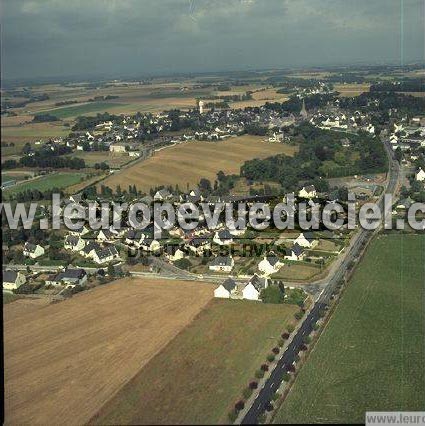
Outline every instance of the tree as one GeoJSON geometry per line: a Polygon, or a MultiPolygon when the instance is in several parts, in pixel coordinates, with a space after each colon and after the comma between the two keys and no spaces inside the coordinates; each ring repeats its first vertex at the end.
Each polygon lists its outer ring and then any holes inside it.
{"type": "Polygon", "coordinates": [[[265,303],[280,304],[284,302],[285,295],[280,286],[276,285],[271,285],[261,291],[260,296],[261,300],[265,303]]]}
{"type": "Polygon", "coordinates": [[[113,265],[111,264],[109,264],[107,268],[107,272],[110,277],[113,277],[115,274],[115,270],[113,265]]]}

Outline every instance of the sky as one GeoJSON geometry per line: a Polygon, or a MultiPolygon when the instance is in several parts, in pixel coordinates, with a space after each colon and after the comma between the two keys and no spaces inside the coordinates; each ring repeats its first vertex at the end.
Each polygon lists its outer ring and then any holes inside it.
{"type": "Polygon", "coordinates": [[[1,57],[2,79],[59,76],[109,76],[166,74],[196,72],[304,67],[349,64],[405,63],[424,60],[424,4],[424,0],[1,0],[1,57]]]}

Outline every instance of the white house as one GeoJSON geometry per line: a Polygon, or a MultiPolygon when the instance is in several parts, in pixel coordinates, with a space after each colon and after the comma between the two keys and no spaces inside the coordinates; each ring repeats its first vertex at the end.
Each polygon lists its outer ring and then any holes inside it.
{"type": "Polygon", "coordinates": [[[119,254],[117,250],[114,246],[109,246],[102,249],[94,249],[93,252],[92,257],[95,263],[99,264],[103,264],[119,258],[119,254]]]}
{"type": "Polygon", "coordinates": [[[66,270],[48,278],[46,281],[46,285],[55,285],[53,286],[65,285],[70,287],[74,287],[78,285],[82,285],[88,280],[87,274],[84,269],[78,268],[70,268],[66,270]]]}
{"type": "Polygon", "coordinates": [[[23,255],[32,259],[35,259],[45,254],[45,249],[41,246],[37,244],[37,245],[27,242],[26,242],[24,246],[23,255]]]}
{"type": "Polygon", "coordinates": [[[308,186],[304,187],[298,192],[298,196],[302,198],[314,198],[317,196],[317,192],[313,184],[308,186]]]}
{"type": "Polygon", "coordinates": [[[209,238],[209,236],[202,236],[200,237],[195,237],[190,240],[187,245],[190,250],[195,253],[199,255],[200,255],[205,251],[211,249],[211,242],[209,238]]]}
{"type": "Polygon", "coordinates": [[[171,198],[172,196],[172,194],[166,189],[165,188],[158,190],[154,195],[154,201],[164,201],[171,198]]]}
{"type": "Polygon", "coordinates": [[[142,241],[141,248],[146,251],[155,252],[159,250],[160,250],[161,247],[160,242],[152,238],[147,237],[142,241]]]}
{"type": "Polygon", "coordinates": [[[274,253],[272,253],[268,256],[264,256],[263,260],[260,261],[258,265],[258,270],[264,274],[265,275],[270,275],[275,273],[279,271],[280,268],[284,265],[274,253]]]}
{"type": "Polygon", "coordinates": [[[230,298],[232,294],[236,289],[237,288],[236,283],[233,279],[229,278],[227,278],[221,285],[214,290],[214,297],[219,298],[230,298]]]}
{"type": "Polygon", "coordinates": [[[418,169],[420,170],[416,173],[415,177],[416,181],[420,181],[421,182],[425,181],[425,171],[421,168],[418,169]]]}
{"type": "Polygon", "coordinates": [[[312,232],[303,232],[305,233],[300,233],[300,235],[294,240],[294,244],[297,244],[302,247],[307,248],[311,248],[315,247],[318,243],[318,240],[315,240],[312,232]]]}
{"type": "Polygon", "coordinates": [[[230,256],[217,256],[217,257],[213,259],[211,263],[209,265],[209,270],[217,272],[231,272],[234,266],[234,259],[230,256]]]}
{"type": "Polygon", "coordinates": [[[186,256],[185,255],[184,251],[180,249],[177,245],[166,245],[164,252],[165,257],[172,262],[182,259],[186,256]]]}
{"type": "Polygon", "coordinates": [[[303,259],[305,255],[304,250],[302,247],[297,244],[294,244],[291,248],[286,250],[286,254],[283,258],[287,260],[298,261],[303,259]]]}
{"type": "Polygon", "coordinates": [[[215,232],[213,240],[216,244],[221,245],[229,245],[233,243],[233,239],[232,235],[228,229],[226,229],[215,232]]]}
{"type": "Polygon", "coordinates": [[[118,235],[118,233],[116,232],[114,232],[109,229],[104,229],[100,230],[97,236],[97,241],[99,241],[101,243],[109,242],[113,242],[117,239],[118,235]]]}
{"type": "Polygon", "coordinates": [[[64,248],[67,250],[77,251],[79,252],[80,251],[84,248],[85,244],[85,240],[84,240],[78,236],[72,235],[67,235],[64,241],[64,248]]]}
{"type": "Polygon", "coordinates": [[[125,145],[119,144],[111,144],[109,148],[110,152],[113,153],[126,153],[126,149],[125,145]]]}
{"type": "Polygon", "coordinates": [[[25,275],[18,271],[4,270],[3,271],[3,289],[8,290],[13,290],[18,288],[27,281],[25,275]]]}
{"type": "Polygon", "coordinates": [[[252,300],[256,301],[260,300],[260,294],[263,289],[267,288],[268,284],[268,279],[264,277],[260,277],[255,273],[252,278],[248,282],[245,286],[242,291],[243,299],[252,300]]]}
{"type": "Polygon", "coordinates": [[[83,236],[89,233],[90,231],[84,224],[82,227],[74,230],[71,230],[69,231],[71,235],[79,236],[83,236]]]}

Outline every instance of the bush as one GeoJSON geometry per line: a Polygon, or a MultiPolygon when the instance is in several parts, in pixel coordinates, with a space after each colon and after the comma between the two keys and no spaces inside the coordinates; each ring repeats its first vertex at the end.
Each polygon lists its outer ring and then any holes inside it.
{"type": "Polygon", "coordinates": [[[267,402],[265,405],[265,410],[269,412],[273,410],[274,408],[272,403],[271,402],[267,402]]]}
{"type": "Polygon", "coordinates": [[[283,339],[279,339],[278,342],[279,347],[283,347],[284,345],[284,340],[283,339]]]}
{"type": "Polygon", "coordinates": [[[269,370],[269,368],[267,364],[262,364],[261,366],[261,370],[263,370],[265,372],[269,370]]]}
{"type": "Polygon", "coordinates": [[[295,313],[294,316],[297,320],[300,320],[303,316],[303,312],[301,311],[299,311],[295,313]]]}
{"type": "Polygon", "coordinates": [[[264,373],[265,374],[263,370],[260,369],[255,372],[255,377],[259,379],[264,377],[264,373]]]}
{"type": "Polygon", "coordinates": [[[320,327],[316,322],[313,326],[313,330],[317,331],[320,327]]]}
{"type": "Polygon", "coordinates": [[[294,356],[295,363],[296,361],[297,363],[300,359],[300,358],[298,354],[294,356]]]}
{"type": "Polygon", "coordinates": [[[265,413],[261,413],[257,418],[259,423],[262,424],[264,424],[266,420],[266,415],[265,413]]]}
{"type": "Polygon", "coordinates": [[[269,354],[267,357],[267,361],[272,362],[275,360],[275,355],[273,354],[269,354]]]}
{"type": "Polygon", "coordinates": [[[289,333],[286,332],[281,335],[282,339],[286,340],[287,339],[289,338],[289,333]]]}
{"type": "Polygon", "coordinates": [[[273,353],[277,355],[277,353],[278,355],[280,351],[279,347],[274,347],[272,350],[273,353]]]}
{"type": "Polygon", "coordinates": [[[287,382],[290,380],[290,375],[288,373],[284,373],[283,378],[284,381],[287,382]]]}
{"type": "Polygon", "coordinates": [[[230,422],[233,423],[234,423],[238,416],[238,412],[237,414],[236,410],[233,410],[229,412],[228,417],[230,422]]]}
{"type": "Polygon", "coordinates": [[[238,401],[235,405],[235,411],[240,411],[244,409],[245,405],[244,401],[242,400],[238,401]]]}
{"type": "Polygon", "coordinates": [[[303,343],[300,347],[301,352],[302,351],[306,351],[307,350],[307,346],[304,344],[303,343]]]}
{"type": "Polygon", "coordinates": [[[253,391],[253,389],[249,387],[248,387],[244,389],[242,394],[245,399],[247,399],[252,395],[253,391]]]}
{"type": "Polygon", "coordinates": [[[291,364],[292,365],[288,365],[286,368],[288,372],[295,372],[295,366],[291,364]]]}
{"type": "Polygon", "coordinates": [[[305,344],[310,344],[312,340],[310,336],[305,336],[304,339],[303,338],[305,344]]]}
{"type": "Polygon", "coordinates": [[[295,328],[293,324],[289,324],[287,327],[288,332],[291,333],[293,332],[295,328]]]}
{"type": "Polygon", "coordinates": [[[258,383],[256,381],[252,381],[251,383],[250,381],[249,388],[252,389],[257,389],[258,387],[258,383]]]}

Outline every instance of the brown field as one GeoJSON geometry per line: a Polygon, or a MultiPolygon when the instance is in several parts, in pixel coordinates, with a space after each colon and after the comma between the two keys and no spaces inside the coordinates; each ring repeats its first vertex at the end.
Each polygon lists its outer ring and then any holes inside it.
{"type": "Polygon", "coordinates": [[[48,305],[44,302],[21,299],[4,306],[5,396],[5,412],[6,424],[84,424],[173,338],[186,327],[212,297],[213,288],[205,283],[142,279],[123,279],[111,284],[81,293],[66,301],[48,305]]]}
{"type": "Polygon", "coordinates": [[[128,155],[120,154],[115,153],[113,154],[108,151],[98,151],[88,152],[78,151],[69,155],[70,157],[83,159],[85,162],[87,167],[93,167],[97,163],[105,162],[112,168],[119,168],[124,165],[135,159],[134,157],[129,157],[128,155]]]}
{"type": "Polygon", "coordinates": [[[351,97],[360,95],[361,93],[368,92],[370,88],[370,84],[335,84],[334,87],[336,91],[340,92],[340,96],[345,97],[351,97]]]}
{"type": "Polygon", "coordinates": [[[144,161],[139,162],[109,177],[101,183],[114,189],[118,185],[124,188],[134,184],[139,188],[145,190],[161,185],[179,185],[181,190],[185,190],[187,185],[196,185],[202,177],[215,181],[217,172],[221,170],[227,174],[239,173],[241,165],[247,160],[255,158],[263,158],[281,153],[293,155],[297,148],[286,144],[274,144],[266,142],[261,137],[251,136],[243,136],[218,142],[209,142],[197,141],[189,142],[164,149],[158,152],[152,157],[144,161]]]}
{"type": "Polygon", "coordinates": [[[187,327],[157,355],[125,386],[110,400],[89,423],[99,424],[228,424],[227,414],[237,400],[241,398],[242,391],[254,377],[254,373],[265,360],[267,355],[275,345],[280,335],[289,323],[294,321],[293,314],[299,309],[293,305],[276,305],[245,301],[215,299],[210,302],[191,324],[187,327]]]}

